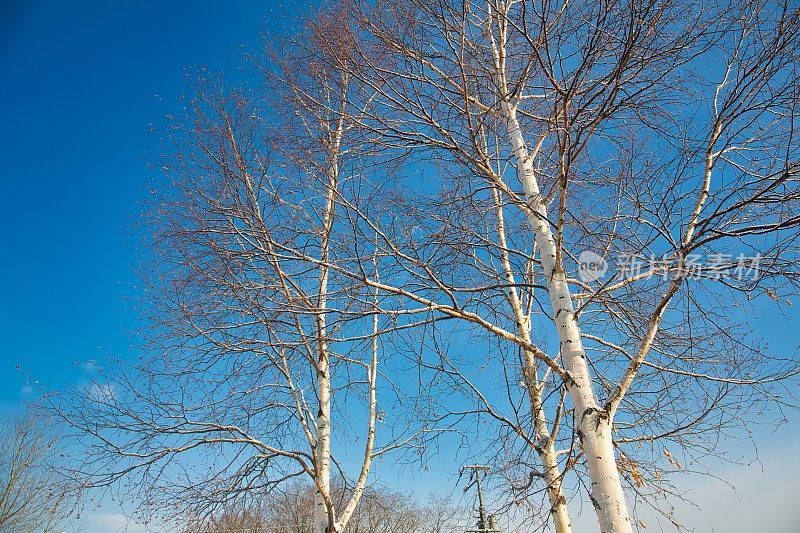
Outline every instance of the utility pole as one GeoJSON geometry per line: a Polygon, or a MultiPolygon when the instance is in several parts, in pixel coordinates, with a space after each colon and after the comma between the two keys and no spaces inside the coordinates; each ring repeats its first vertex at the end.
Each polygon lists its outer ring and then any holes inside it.
{"type": "Polygon", "coordinates": [[[462,473],[465,471],[470,471],[470,483],[464,488],[465,493],[474,483],[476,485],[478,494],[478,503],[479,519],[477,525],[477,529],[464,531],[466,533],[504,533],[499,528],[497,522],[497,517],[495,514],[487,515],[485,507],[481,482],[481,472],[487,473],[491,467],[484,465],[470,465],[462,467],[462,473]]]}

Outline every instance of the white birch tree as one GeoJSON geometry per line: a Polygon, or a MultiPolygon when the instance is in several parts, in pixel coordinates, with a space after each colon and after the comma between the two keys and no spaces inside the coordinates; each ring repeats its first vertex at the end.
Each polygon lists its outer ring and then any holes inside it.
{"type": "MultiPolygon", "coordinates": [[[[398,271],[415,279],[414,290],[384,275],[381,290],[407,300],[405,307],[465,321],[522,348],[524,376],[530,394],[534,439],[527,438],[538,451],[557,531],[571,529],[561,484],[566,470],[585,475],[601,532],[630,532],[634,527],[627,496],[647,496],[645,482],[663,487],[664,471],[679,464],[664,443],[678,444],[685,453],[708,449],[705,443],[775,399],[774,387],[797,374],[792,354],[769,353],[757,337],[731,333],[737,322],[735,307],[766,298],[779,301],[796,292],[798,163],[794,121],[798,92],[798,10],[789,3],[601,2],[353,2],[349,29],[357,46],[347,68],[354,80],[375,94],[375,103],[360,123],[384,152],[407,155],[409,175],[428,160],[429,175],[442,174],[438,189],[428,180],[405,180],[412,199],[391,227],[411,226],[412,232],[385,230],[380,236],[398,271]],[[607,278],[580,277],[580,253],[586,251],[621,268],[607,278]],[[494,203],[494,236],[474,223],[478,200],[494,203]],[[567,393],[570,403],[557,399],[546,414],[538,372],[543,370],[550,387],[567,393]],[[557,451],[553,435],[566,415],[578,442],[557,451]],[[511,247],[504,212],[510,208],[527,220],[514,236],[511,247]],[[648,258],[657,257],[636,273],[625,272],[623,258],[648,258]],[[506,300],[508,312],[498,317],[497,298],[506,300]],[[707,268],[697,268],[695,257],[703,256],[707,268]],[[452,205],[459,197],[469,205],[452,205]]],[[[506,418],[490,408],[491,417],[506,418]]]]}
{"type": "Polygon", "coordinates": [[[227,90],[221,78],[207,77],[200,81],[187,126],[176,121],[172,137],[176,147],[161,169],[172,183],[158,194],[147,220],[154,242],[145,302],[151,327],[145,334],[149,352],[135,365],[112,365],[90,386],[51,396],[51,407],[75,429],[84,446],[81,461],[69,472],[90,486],[137,493],[145,511],[164,516],[164,501],[173,501],[172,509],[192,508],[198,515],[210,514],[232,503],[260,498],[292,478],[305,477],[314,485],[313,533],[343,532],[366,490],[372,460],[414,439],[413,424],[397,417],[378,428],[378,401],[401,404],[402,392],[378,369],[382,343],[391,344],[391,327],[382,326],[377,309],[380,298],[378,260],[370,242],[355,242],[352,227],[340,205],[345,194],[351,203],[360,201],[359,149],[349,107],[355,100],[346,70],[330,68],[316,58],[322,48],[319,34],[335,35],[336,12],[329,12],[323,26],[313,25],[282,46],[271,46],[266,62],[255,65],[264,76],[264,88],[227,90]],[[362,448],[357,471],[349,477],[339,468],[339,474],[348,482],[346,499],[335,502],[331,484],[337,444],[340,454],[362,448]],[[374,282],[369,285],[331,269],[335,266],[357,272],[374,282]]]}
{"type": "Polygon", "coordinates": [[[219,456],[195,496],[219,504],[238,494],[252,494],[298,474],[309,475],[315,486],[314,533],[345,529],[365,488],[372,458],[409,442],[410,419],[424,419],[426,436],[442,423],[451,429],[475,414],[507,429],[501,452],[516,500],[529,490],[541,491],[556,532],[570,532],[569,495],[583,490],[604,533],[627,533],[638,527],[630,503],[645,501],[672,517],[667,503],[682,456],[697,460],[714,451],[716,441],[728,431],[748,431],[753,418],[771,406],[792,403],[785,384],[798,374],[794,354],[775,353],[747,329],[740,313],[795,295],[800,196],[794,119],[798,98],[799,12],[788,3],[631,0],[627,2],[353,0],[315,18],[302,62],[292,55],[269,75],[288,88],[267,120],[243,98],[209,100],[216,117],[200,116],[198,145],[180,158],[177,201],[163,205],[166,278],[155,283],[166,313],[153,338],[167,341],[162,361],[144,369],[142,383],[114,382],[134,395],[123,402],[111,388],[93,398],[95,411],[71,411],[71,421],[98,440],[103,484],[131,472],[144,476],[183,451],[229,444],[238,452],[219,456]],[[337,411],[332,405],[337,393],[366,397],[365,455],[349,502],[339,509],[331,498],[330,475],[337,411]],[[424,371],[414,375],[415,403],[383,401],[378,392],[405,397],[407,384],[377,387],[380,344],[407,335],[412,360],[424,371]],[[454,358],[446,342],[461,334],[478,346],[495,346],[504,364],[489,368],[503,377],[506,399],[492,393],[469,372],[471,353],[454,358]],[[381,404],[389,418],[402,419],[380,450],[374,448],[381,404]],[[611,270],[585,269],[584,251],[611,270]],[[443,392],[455,390],[473,402],[467,408],[443,392]],[[132,464],[108,469],[110,456],[132,464]],[[645,260],[636,272],[627,259],[645,260]],[[272,136],[279,124],[290,134],[272,136]]]}

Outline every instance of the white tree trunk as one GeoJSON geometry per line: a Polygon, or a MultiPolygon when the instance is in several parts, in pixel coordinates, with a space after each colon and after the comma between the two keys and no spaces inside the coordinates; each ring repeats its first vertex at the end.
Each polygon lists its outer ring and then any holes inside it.
{"type": "MultiPolygon", "coordinates": [[[[316,480],[317,488],[315,495],[313,522],[313,533],[333,533],[329,528],[329,524],[333,522],[331,515],[333,509],[325,500],[331,501],[330,471],[331,437],[331,385],[329,359],[329,344],[327,338],[326,318],[324,312],[320,312],[317,317],[318,351],[318,357],[316,364],[318,410],[316,421],[316,436],[314,452],[316,480]]],[[[322,269],[320,296],[321,309],[324,311],[327,293],[327,269],[322,269]]]]}
{"type": "MultiPolygon", "coordinates": [[[[563,492],[562,478],[552,436],[547,423],[542,400],[542,391],[537,374],[536,359],[530,351],[526,350],[524,354],[525,366],[523,372],[530,403],[531,412],[534,419],[536,438],[540,444],[536,450],[542,462],[548,497],[551,505],[551,513],[556,533],[572,533],[566,498],[563,492]]],[[[509,262],[501,201],[498,193],[496,197],[498,213],[498,227],[503,265],[509,285],[509,302],[514,312],[517,324],[517,332],[526,343],[531,343],[529,316],[525,316],[515,285],[515,279],[509,262]]]]}
{"type": "MultiPolygon", "coordinates": [[[[525,350],[523,374],[529,398],[531,413],[534,419],[536,438],[539,444],[535,450],[542,461],[548,496],[551,506],[551,513],[556,533],[571,533],[571,525],[568,512],[566,498],[563,492],[562,478],[552,436],[548,426],[542,399],[542,390],[537,373],[536,358],[530,350],[525,350]]],[[[527,343],[531,344],[530,320],[523,307],[516,285],[516,278],[510,262],[505,225],[502,196],[500,191],[496,186],[493,190],[496,205],[498,240],[505,279],[509,287],[507,298],[515,317],[517,334],[527,343]]]]}
{"type": "Polygon", "coordinates": [[[327,533],[330,520],[328,509],[325,499],[331,497],[330,482],[330,440],[331,436],[330,417],[330,377],[326,349],[324,357],[320,357],[318,364],[317,379],[319,407],[316,423],[316,436],[315,457],[317,481],[318,486],[315,495],[313,522],[313,533],[327,533]]]}
{"type": "Polygon", "coordinates": [[[587,459],[591,481],[591,497],[602,533],[628,533],[632,531],[632,527],[625,497],[616,461],[612,437],[611,422],[601,411],[593,411],[583,417],[581,425],[581,440],[587,459]]]}
{"type": "Polygon", "coordinates": [[[517,115],[516,105],[512,102],[506,75],[506,54],[507,14],[498,12],[491,4],[489,8],[497,33],[489,32],[498,86],[501,93],[501,111],[506,121],[507,131],[516,162],[517,173],[522,185],[529,210],[527,217],[532,227],[536,246],[539,252],[560,345],[561,356],[571,380],[567,384],[578,424],[578,435],[584,450],[592,483],[591,496],[602,533],[632,533],[632,527],[613,447],[610,414],[600,408],[595,396],[565,271],[559,260],[556,242],[547,216],[547,212],[533,168],[533,161],[526,144],[517,115]]]}
{"type": "MultiPolygon", "coordinates": [[[[336,522],[335,527],[337,532],[343,531],[352,517],[363,495],[372,461],[376,430],[377,408],[378,349],[379,321],[378,314],[374,313],[372,319],[372,358],[368,372],[367,378],[369,385],[369,414],[367,436],[361,471],[350,499],[336,522]]],[[[375,287],[373,303],[377,309],[379,301],[379,292],[375,287]]],[[[374,260],[376,282],[379,278],[377,267],[377,256],[374,260]]]]}
{"type": "Polygon", "coordinates": [[[553,439],[549,433],[541,403],[541,390],[537,390],[539,409],[536,418],[537,433],[543,437],[539,441],[544,443],[538,453],[542,461],[544,477],[547,487],[547,492],[551,507],[550,512],[556,533],[571,533],[571,523],[568,510],[566,497],[563,491],[563,482],[562,473],[559,467],[553,439]]]}
{"type": "Polygon", "coordinates": [[[329,342],[327,336],[327,299],[329,287],[329,269],[327,265],[330,254],[330,244],[335,212],[335,198],[338,185],[338,153],[342,132],[342,118],[333,133],[332,142],[331,160],[327,175],[326,201],[321,236],[321,249],[318,297],[316,313],[316,332],[318,340],[318,357],[316,364],[318,411],[316,420],[315,467],[317,488],[315,496],[313,533],[335,533],[330,477],[331,437],[331,386],[329,342]]]}
{"type": "Polygon", "coordinates": [[[517,163],[517,171],[525,192],[526,200],[532,211],[527,215],[534,232],[536,245],[539,251],[542,268],[546,277],[549,297],[560,342],[560,349],[565,366],[573,380],[568,385],[580,429],[578,434],[584,449],[592,482],[591,495],[601,528],[601,533],[628,533],[632,531],[630,518],[614,454],[610,421],[607,413],[601,410],[595,397],[572,301],[563,266],[556,262],[557,250],[555,239],[547,218],[547,213],[533,169],[533,165],[516,114],[516,108],[505,99],[502,106],[507,123],[507,129],[517,163]]]}

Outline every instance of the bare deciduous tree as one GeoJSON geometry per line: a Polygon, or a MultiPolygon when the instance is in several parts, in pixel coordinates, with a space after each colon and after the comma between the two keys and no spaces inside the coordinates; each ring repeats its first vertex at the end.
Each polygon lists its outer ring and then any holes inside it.
{"type": "MultiPolygon", "coordinates": [[[[458,527],[458,512],[445,500],[435,497],[430,504],[422,504],[407,495],[379,489],[366,489],[361,503],[344,531],[349,533],[461,533],[464,529],[458,527]]],[[[212,533],[229,533],[243,531],[250,533],[305,533],[312,529],[314,509],[314,487],[296,482],[285,485],[282,489],[258,504],[244,509],[228,509],[218,516],[195,522],[191,521],[185,528],[185,532],[212,533]]],[[[346,499],[345,491],[338,487],[333,490],[337,501],[346,499]]]]}
{"type": "MultiPolygon", "coordinates": [[[[388,223],[375,221],[386,258],[380,289],[406,302],[399,307],[463,321],[520,347],[531,413],[529,435],[511,417],[492,407],[479,387],[470,387],[491,417],[509,422],[540,458],[541,470],[530,474],[544,481],[557,531],[571,530],[561,482],[568,471],[588,477],[589,494],[603,532],[627,532],[634,528],[623,484],[626,480],[632,495],[648,496],[646,482],[669,492],[665,472],[679,465],[669,446],[700,457],[711,452],[719,435],[735,427],[747,429],[748,415],[757,415],[798,371],[793,355],[769,352],[757,336],[748,334],[738,308],[790,297],[797,289],[798,151],[794,127],[798,94],[799,11],[789,2],[704,3],[687,1],[541,2],[490,0],[486,2],[384,2],[351,2],[352,58],[330,62],[373,95],[371,108],[357,120],[386,158],[408,155],[405,171],[411,177],[426,169],[426,178],[404,180],[409,200],[388,223]],[[581,270],[582,252],[619,268],[607,276],[581,270]],[[624,258],[647,262],[632,273],[624,258]]],[[[437,370],[456,375],[458,370],[443,364],[437,370]]]]}
{"type": "Polygon", "coordinates": [[[426,435],[442,424],[452,431],[475,414],[505,428],[500,451],[515,501],[537,492],[558,533],[571,532],[567,483],[586,493],[604,533],[628,533],[636,527],[628,505],[635,497],[661,508],[682,455],[702,459],[728,430],[747,430],[754,415],[791,400],[775,395],[798,371],[792,354],[775,353],[747,329],[741,313],[795,295],[800,195],[794,120],[798,98],[799,12],[788,2],[708,3],[690,0],[630,0],[626,2],[491,0],[484,2],[353,0],[320,14],[286,60],[267,62],[281,104],[261,108],[259,99],[217,93],[201,103],[190,146],[167,171],[176,178],[175,198],[161,208],[164,278],[153,284],[160,306],[152,337],[163,345],[163,357],[148,362],[136,384],[119,375],[112,386],[66,416],[101,444],[92,464],[116,458],[101,484],[129,473],[162,476],[178,453],[232,448],[211,459],[202,484],[188,471],[180,493],[219,505],[238,495],[255,494],[297,475],[309,475],[316,488],[314,532],[341,531],[354,516],[373,457],[410,442],[412,419],[427,419],[426,435]],[[349,500],[338,513],[330,488],[331,428],[343,410],[330,409],[334,394],[367,402],[359,438],[366,451],[349,500]],[[387,360],[413,354],[414,380],[416,403],[407,404],[408,386],[377,371],[379,355],[390,339],[412,346],[387,360]],[[455,336],[495,351],[476,372],[474,354],[454,355],[447,345],[464,346],[455,336]],[[381,405],[395,422],[383,448],[374,447],[381,405]],[[503,395],[491,391],[480,375],[493,369],[503,382],[503,395]]]}
{"type": "Polygon", "coordinates": [[[54,466],[58,456],[57,447],[60,443],[40,421],[32,415],[4,419],[0,436],[0,532],[48,532],[58,524],[69,511],[67,504],[69,493],[66,486],[55,473],[54,466]]]}
{"type": "Polygon", "coordinates": [[[52,406],[84,439],[86,454],[75,472],[91,486],[140,491],[140,500],[152,510],[171,500],[171,508],[192,505],[198,513],[210,514],[232,503],[263,497],[294,477],[308,477],[314,485],[313,533],[341,532],[350,522],[366,488],[373,459],[413,441],[416,431],[412,420],[398,416],[380,422],[379,404],[396,405],[405,400],[404,391],[378,370],[382,345],[391,343],[391,326],[382,327],[377,309],[381,296],[378,286],[339,273],[341,269],[379,280],[379,262],[371,242],[356,240],[350,219],[339,206],[343,195],[355,206],[370,189],[360,182],[358,133],[352,122],[350,76],[317,60],[319,32],[335,35],[336,11],[322,28],[313,26],[264,64],[266,91],[226,91],[220,79],[201,80],[190,126],[175,124],[177,151],[162,167],[174,183],[157,197],[149,227],[155,231],[151,281],[148,287],[151,330],[146,332],[150,350],[140,365],[107,368],[99,383],[53,397],[52,406]],[[347,499],[334,501],[331,485],[336,446],[342,454],[362,449],[357,471],[348,478],[347,499]]]}

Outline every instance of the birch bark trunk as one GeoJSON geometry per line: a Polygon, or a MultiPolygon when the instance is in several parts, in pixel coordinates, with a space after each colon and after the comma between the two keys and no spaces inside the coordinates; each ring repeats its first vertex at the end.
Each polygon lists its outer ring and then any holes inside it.
{"type": "Polygon", "coordinates": [[[533,163],[518,119],[516,106],[511,99],[506,73],[506,15],[498,12],[490,6],[490,12],[498,33],[490,32],[491,44],[498,86],[501,93],[501,111],[506,122],[507,132],[516,163],[518,177],[522,184],[529,210],[527,217],[534,233],[535,245],[538,250],[551,304],[554,322],[559,336],[561,357],[572,380],[567,384],[578,424],[578,435],[584,450],[591,480],[591,497],[602,533],[632,533],[632,526],[613,448],[610,414],[601,408],[595,396],[565,271],[560,261],[555,238],[548,219],[547,212],[533,168],[533,163]]]}
{"type": "Polygon", "coordinates": [[[336,533],[334,510],[331,500],[330,469],[331,445],[331,383],[329,342],[327,336],[327,302],[329,286],[329,272],[328,263],[330,255],[330,242],[335,212],[335,197],[338,185],[338,152],[340,147],[343,128],[343,121],[341,116],[336,128],[332,133],[332,154],[326,184],[326,202],[323,219],[321,242],[319,288],[316,316],[316,331],[318,339],[318,359],[316,363],[318,410],[316,422],[315,463],[317,489],[315,495],[313,522],[313,533],[336,533]]]}
{"type": "Polygon", "coordinates": [[[613,448],[611,422],[607,413],[601,409],[595,397],[570,291],[563,266],[556,263],[556,242],[548,221],[546,207],[543,202],[530,158],[516,114],[516,109],[507,101],[503,101],[502,106],[507,123],[507,130],[517,163],[517,172],[523,186],[527,202],[531,209],[528,219],[533,229],[542,267],[547,281],[548,293],[560,342],[561,357],[573,381],[568,385],[579,426],[578,434],[585,453],[591,479],[591,496],[601,528],[601,533],[631,533],[632,527],[613,448]]]}
{"type": "Polygon", "coordinates": [[[536,394],[539,406],[535,421],[537,432],[541,437],[540,441],[544,444],[540,447],[539,454],[542,461],[544,477],[547,484],[547,492],[551,507],[550,512],[556,533],[568,533],[572,532],[566,497],[563,491],[563,481],[562,472],[558,464],[554,441],[548,430],[541,403],[541,388],[537,386],[536,394]]]}
{"type": "Polygon", "coordinates": [[[321,356],[318,362],[317,378],[318,384],[319,410],[316,423],[316,435],[315,457],[317,481],[317,489],[315,493],[313,528],[314,533],[328,533],[331,520],[329,510],[330,488],[330,439],[331,435],[330,420],[330,379],[327,355],[321,356]]]}
{"type": "Polygon", "coordinates": [[[319,298],[316,322],[318,339],[318,358],[316,362],[318,409],[316,421],[316,437],[314,454],[317,489],[315,495],[313,522],[313,533],[333,533],[329,527],[333,522],[332,514],[330,480],[331,428],[330,424],[331,404],[331,389],[329,349],[325,311],[327,302],[328,280],[328,269],[324,266],[328,259],[328,248],[333,216],[333,193],[335,186],[334,172],[331,173],[323,231],[322,264],[320,278],[319,298]]]}
{"type": "MultiPolygon", "coordinates": [[[[542,400],[542,389],[537,372],[536,358],[530,350],[525,350],[523,374],[528,394],[531,411],[534,420],[537,445],[535,450],[542,461],[544,477],[547,487],[547,492],[551,507],[550,511],[553,521],[556,533],[572,533],[566,498],[563,491],[562,474],[558,464],[553,435],[549,430],[542,400]]],[[[510,261],[507,242],[502,197],[498,188],[494,186],[493,191],[496,208],[498,237],[505,280],[509,286],[507,298],[515,316],[517,334],[527,343],[531,343],[530,326],[530,319],[524,310],[516,285],[516,279],[510,261]]]]}

